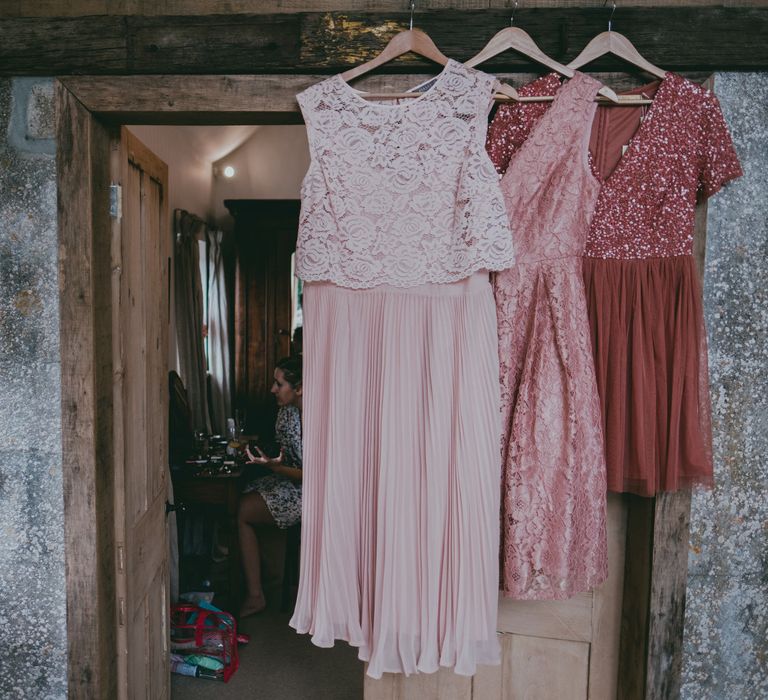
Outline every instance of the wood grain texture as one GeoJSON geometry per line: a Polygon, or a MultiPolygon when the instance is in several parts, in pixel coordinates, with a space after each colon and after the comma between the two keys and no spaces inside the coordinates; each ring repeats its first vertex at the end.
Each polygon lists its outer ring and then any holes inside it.
{"type": "MultiPolygon", "coordinates": [[[[64,3],[60,0],[4,0],[0,7],[0,17],[38,17],[104,15],[185,15],[194,14],[287,13],[327,11],[374,11],[401,12],[405,4],[400,0],[264,0],[257,2],[250,0],[77,0],[64,3]]],[[[735,7],[752,7],[764,4],[761,0],[631,0],[620,7],[726,6],[735,7]]],[[[510,0],[421,0],[417,5],[416,18],[423,10],[436,9],[469,9],[510,8],[510,0]]],[[[526,0],[524,8],[518,10],[518,16],[524,16],[525,9],[541,7],[602,7],[602,0],[526,0]]]]}
{"type": "Polygon", "coordinates": [[[583,592],[569,599],[558,601],[519,601],[500,597],[498,631],[504,633],[514,633],[540,637],[590,642],[592,634],[592,616],[593,596],[592,592],[583,592]]]}
{"type": "Polygon", "coordinates": [[[291,305],[291,256],[295,250],[300,204],[299,200],[225,200],[224,204],[235,219],[234,237],[237,253],[234,311],[234,363],[235,407],[246,412],[249,431],[266,440],[273,434],[276,408],[271,389],[276,362],[290,353],[291,305]]]}
{"type": "Polygon", "coordinates": [[[114,689],[114,594],[112,518],[111,423],[111,331],[108,311],[110,300],[99,295],[98,290],[109,283],[109,233],[105,228],[107,202],[105,169],[108,165],[108,136],[70,92],[57,81],[56,85],[60,314],[62,435],[62,461],[64,506],[68,665],[68,698],[112,697],[114,689]]]}
{"type": "Polygon", "coordinates": [[[689,538],[691,495],[690,490],[681,492],[660,494],[655,500],[655,516],[654,543],[652,567],[653,575],[651,579],[648,642],[648,677],[646,683],[646,700],[657,698],[676,698],[680,696],[683,654],[683,642],[689,538]]]}
{"type": "MultiPolygon", "coordinates": [[[[505,700],[502,695],[503,683],[503,670],[502,665],[490,666],[479,666],[477,672],[472,679],[472,700],[505,700]]],[[[510,635],[499,634],[499,638],[502,650],[502,659],[505,650],[504,639],[510,635]]]]}
{"type": "Polygon", "coordinates": [[[608,564],[608,579],[593,591],[592,626],[589,665],[589,700],[599,700],[617,697],[619,657],[619,647],[624,573],[627,518],[626,505],[623,498],[618,494],[609,493],[607,501],[608,564]]]}
{"type": "MultiPolygon", "coordinates": [[[[0,21],[0,75],[132,74],[333,73],[374,57],[393,34],[408,25],[408,13],[356,11],[221,15],[159,16],[8,17],[0,21]]],[[[622,8],[615,20],[615,29],[624,31],[644,56],[663,68],[675,70],[755,70],[768,67],[768,8],[682,7],[622,8]]],[[[547,54],[566,63],[606,24],[606,11],[601,8],[565,8],[530,8],[519,21],[547,54]]],[[[462,61],[477,53],[499,29],[509,24],[509,10],[483,10],[441,9],[422,12],[419,24],[445,54],[462,61]]],[[[509,51],[483,65],[489,71],[515,70],[530,65],[527,60],[509,51]]],[[[407,56],[387,64],[386,72],[413,72],[430,65],[422,59],[407,56]]],[[[607,57],[590,66],[595,70],[613,70],[622,63],[607,57]]]]}
{"type": "Polygon", "coordinates": [[[117,255],[121,269],[119,293],[114,302],[113,316],[117,317],[119,332],[114,341],[115,364],[121,367],[123,378],[121,397],[122,423],[115,432],[115,442],[122,441],[122,463],[114,468],[121,469],[122,487],[115,490],[115,529],[117,540],[125,546],[125,570],[117,573],[125,612],[119,619],[119,698],[141,697],[146,692],[153,698],[167,698],[171,692],[167,652],[168,570],[168,544],[166,512],[168,399],[167,394],[168,259],[170,241],[167,202],[168,178],[167,166],[141,143],[127,128],[123,127],[121,134],[119,180],[123,188],[120,251],[117,255]]]}
{"type": "MultiPolygon", "coordinates": [[[[398,687],[395,674],[389,673],[384,673],[381,679],[373,679],[366,675],[364,677],[364,700],[397,700],[396,692],[398,687]]],[[[367,663],[365,666],[367,672],[367,663]]]]}
{"type": "Polygon", "coordinates": [[[471,677],[457,675],[451,668],[440,668],[437,672],[430,674],[416,674],[407,677],[401,674],[386,674],[394,675],[395,683],[395,700],[425,700],[431,698],[442,700],[471,700],[471,677]]]}
{"type": "Polygon", "coordinates": [[[626,494],[627,510],[627,531],[620,643],[619,670],[619,697],[628,700],[639,700],[645,697],[645,683],[648,661],[647,630],[649,611],[654,519],[654,506],[653,499],[626,494]]]}
{"type": "MultiPolygon", "coordinates": [[[[62,82],[92,112],[109,123],[154,124],[292,124],[303,123],[295,95],[323,78],[320,74],[281,75],[173,76],[77,76],[62,78],[62,82]]],[[[355,83],[360,89],[379,92],[401,92],[428,79],[433,73],[367,76],[355,83]]],[[[597,79],[617,90],[629,89],[645,82],[623,73],[594,73],[597,79]]],[[[500,78],[516,85],[522,85],[537,77],[532,73],[499,73],[500,78]]],[[[688,72],[684,76],[700,82],[707,74],[688,72]]]]}
{"type": "Polygon", "coordinates": [[[505,700],[564,700],[586,700],[589,657],[589,644],[577,642],[529,637],[521,635],[504,635],[503,640],[503,673],[502,696],[505,700]]]}

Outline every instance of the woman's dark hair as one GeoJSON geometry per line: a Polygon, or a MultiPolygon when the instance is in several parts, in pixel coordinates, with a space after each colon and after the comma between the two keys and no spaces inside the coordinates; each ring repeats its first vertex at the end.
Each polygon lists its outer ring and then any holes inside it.
{"type": "Polygon", "coordinates": [[[276,368],[281,370],[286,381],[294,388],[298,387],[302,382],[302,355],[283,358],[276,363],[276,368]]]}

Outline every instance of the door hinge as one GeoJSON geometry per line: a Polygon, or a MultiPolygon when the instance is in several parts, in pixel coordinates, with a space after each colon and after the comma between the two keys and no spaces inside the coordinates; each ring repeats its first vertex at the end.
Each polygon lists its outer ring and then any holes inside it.
{"type": "Polygon", "coordinates": [[[110,217],[120,220],[122,216],[122,187],[118,184],[111,184],[110,187],[109,199],[110,211],[110,217]]]}
{"type": "Polygon", "coordinates": [[[119,626],[125,626],[125,612],[126,614],[125,605],[125,598],[119,598],[119,626]]]}
{"type": "Polygon", "coordinates": [[[117,548],[117,562],[118,572],[123,573],[125,570],[125,555],[124,546],[118,543],[117,548]]]}

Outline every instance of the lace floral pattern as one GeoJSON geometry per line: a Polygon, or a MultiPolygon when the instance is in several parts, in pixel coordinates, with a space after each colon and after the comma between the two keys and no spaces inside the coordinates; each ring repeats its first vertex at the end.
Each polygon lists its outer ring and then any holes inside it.
{"type": "Polygon", "coordinates": [[[498,318],[502,417],[502,475],[501,582],[504,595],[520,599],[563,599],[599,584],[607,577],[606,493],[605,468],[599,398],[597,393],[581,269],[581,257],[598,188],[589,171],[587,159],[589,128],[595,105],[593,98],[600,84],[579,73],[558,90],[554,102],[525,133],[511,128],[517,106],[500,108],[489,132],[488,148],[499,171],[506,171],[501,184],[510,218],[515,222],[514,241],[518,262],[514,268],[493,275],[498,318]]]}
{"type": "Polygon", "coordinates": [[[318,83],[297,96],[308,128],[312,161],[302,186],[302,205],[297,246],[296,271],[304,281],[322,280],[353,288],[368,288],[384,284],[402,287],[458,281],[481,269],[501,270],[513,263],[512,241],[497,174],[483,147],[495,79],[451,60],[426,93],[399,104],[367,102],[337,75],[318,83]]]}

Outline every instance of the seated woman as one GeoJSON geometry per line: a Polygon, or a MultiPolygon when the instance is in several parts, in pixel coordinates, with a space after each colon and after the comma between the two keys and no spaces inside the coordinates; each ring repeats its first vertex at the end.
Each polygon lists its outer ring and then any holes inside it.
{"type": "Polygon", "coordinates": [[[262,586],[259,545],[254,525],[274,524],[284,529],[299,522],[301,518],[302,444],[301,420],[302,398],[302,366],[300,356],[281,359],[277,364],[271,391],[275,396],[279,408],[275,426],[275,438],[280,447],[280,454],[275,458],[269,458],[256,446],[256,455],[248,451],[249,462],[264,465],[274,473],[256,479],[247,486],[240,500],[238,522],[241,553],[248,591],[240,612],[241,618],[264,610],[266,603],[262,586]]]}

